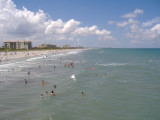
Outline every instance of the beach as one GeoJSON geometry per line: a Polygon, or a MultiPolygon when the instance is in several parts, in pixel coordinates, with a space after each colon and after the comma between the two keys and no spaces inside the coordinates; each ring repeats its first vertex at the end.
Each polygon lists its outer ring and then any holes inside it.
{"type": "MultiPolygon", "coordinates": [[[[126,49],[103,48],[99,49],[79,49],[56,51],[29,51],[29,57],[27,52],[16,52],[20,57],[6,61],[2,61],[0,65],[0,120],[107,120],[150,120],[159,120],[160,116],[159,112],[160,110],[160,66],[160,49],[126,49]]],[[[15,55],[7,55],[8,60],[12,56],[17,56],[15,55]]]]}
{"type": "Polygon", "coordinates": [[[58,49],[60,50],[35,50],[21,51],[10,51],[6,52],[8,51],[4,52],[0,52],[0,56],[1,62],[6,61],[7,61],[18,58],[27,58],[35,56],[41,56],[49,54],[56,54],[70,51],[74,51],[76,49],[60,49],[62,50],[58,49]]]}

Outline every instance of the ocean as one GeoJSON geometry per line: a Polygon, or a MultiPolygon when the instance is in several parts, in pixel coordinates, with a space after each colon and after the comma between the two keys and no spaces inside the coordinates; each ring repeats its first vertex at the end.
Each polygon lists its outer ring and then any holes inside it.
{"type": "Polygon", "coordinates": [[[53,54],[50,54],[46,56],[36,56],[28,58],[15,59],[7,62],[0,63],[0,120],[159,120],[160,118],[160,49],[131,49],[109,48],[98,48],[100,49],[74,50],[69,52],[53,54]],[[53,90],[56,96],[47,96],[46,91],[50,92],[53,90]],[[44,80],[45,84],[41,86],[41,80],[44,80]],[[84,96],[80,95],[84,91],[84,96]],[[26,78],[27,83],[23,82],[26,78]],[[75,63],[71,66],[69,63],[75,63]],[[55,84],[57,88],[53,88],[55,84]],[[43,99],[41,96],[43,93],[43,99]]]}

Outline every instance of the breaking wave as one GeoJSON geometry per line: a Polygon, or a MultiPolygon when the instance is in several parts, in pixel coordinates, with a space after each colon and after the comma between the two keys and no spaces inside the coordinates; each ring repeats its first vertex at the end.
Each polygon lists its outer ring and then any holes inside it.
{"type": "Polygon", "coordinates": [[[114,63],[104,64],[100,64],[96,63],[96,65],[105,67],[110,66],[124,66],[129,64],[126,63],[114,63]]]}

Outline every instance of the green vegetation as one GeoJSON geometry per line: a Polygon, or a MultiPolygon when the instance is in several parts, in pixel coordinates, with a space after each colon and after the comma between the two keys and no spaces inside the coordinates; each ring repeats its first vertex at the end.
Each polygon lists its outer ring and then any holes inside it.
{"type": "Polygon", "coordinates": [[[41,48],[33,47],[33,48],[28,50],[26,49],[8,49],[0,48],[0,52],[11,51],[26,51],[39,50],[57,50],[70,49],[83,49],[83,47],[77,47],[63,48],[58,47],[56,48],[41,48]]]}

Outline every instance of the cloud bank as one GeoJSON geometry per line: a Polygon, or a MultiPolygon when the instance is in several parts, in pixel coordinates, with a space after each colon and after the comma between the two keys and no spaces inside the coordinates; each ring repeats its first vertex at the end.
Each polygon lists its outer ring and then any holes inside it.
{"type": "Polygon", "coordinates": [[[101,37],[101,39],[109,40],[113,39],[113,38],[110,31],[103,29],[105,30],[99,30],[97,26],[96,25],[90,26],[92,27],[84,26],[86,27],[81,27],[81,22],[73,19],[71,19],[68,21],[64,22],[64,21],[60,19],[56,20],[50,19],[50,18],[47,13],[46,13],[42,10],[36,11],[38,12],[33,12],[28,10],[24,6],[22,10],[16,8],[16,5],[10,0],[0,0],[0,29],[1,41],[8,40],[31,40],[35,41],[40,40],[70,40],[79,39],[82,37],[88,37],[92,35],[96,36],[97,38],[101,37]]]}
{"type": "Polygon", "coordinates": [[[125,19],[126,20],[115,22],[109,21],[108,24],[113,24],[117,26],[119,28],[123,29],[124,31],[124,37],[128,39],[129,40],[131,44],[141,44],[141,43],[143,44],[147,42],[148,43],[152,43],[158,41],[160,42],[160,18],[158,17],[155,18],[149,21],[145,22],[141,22],[137,19],[138,15],[140,15],[144,13],[143,10],[139,9],[135,9],[132,13],[128,13],[121,16],[121,18],[125,19]]]}

